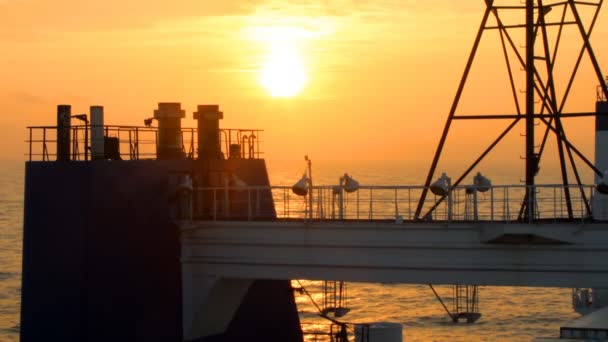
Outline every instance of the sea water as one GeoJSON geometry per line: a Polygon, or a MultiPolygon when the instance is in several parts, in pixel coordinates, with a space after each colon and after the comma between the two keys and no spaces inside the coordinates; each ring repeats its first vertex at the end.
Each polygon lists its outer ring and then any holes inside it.
{"type": "MultiPolygon", "coordinates": [[[[479,291],[481,319],[473,324],[453,323],[436,299],[427,285],[384,284],[370,283],[348,283],[347,306],[352,310],[341,321],[352,323],[393,322],[403,324],[403,335],[405,341],[529,341],[537,337],[558,337],[560,326],[577,317],[571,306],[571,290],[561,288],[481,287],[479,291]]],[[[18,341],[21,276],[21,256],[23,213],[24,162],[20,161],[0,162],[0,177],[0,341],[18,341]]],[[[424,166],[404,161],[333,162],[313,161],[313,178],[316,184],[337,184],[340,176],[347,172],[357,179],[362,185],[420,185],[426,177],[424,166]]],[[[303,161],[280,161],[268,160],[270,180],[273,185],[291,185],[301,177],[306,167],[303,161]]],[[[318,317],[316,308],[308,296],[295,293],[301,320],[307,329],[317,330],[325,328],[328,322],[318,317]]],[[[322,297],[320,281],[301,280],[315,302],[319,302],[322,297]]],[[[491,178],[494,170],[494,184],[504,184],[504,175],[512,173],[503,169],[488,170],[484,173],[491,178]]],[[[437,285],[439,295],[449,298],[452,292],[450,285],[437,285]]],[[[512,174],[521,170],[513,168],[512,174]]],[[[309,341],[315,340],[308,336],[309,341]]]]}
{"type": "Polygon", "coordinates": [[[19,317],[21,282],[21,257],[23,212],[24,162],[0,162],[0,291],[0,341],[17,341],[19,334],[19,317]]]}

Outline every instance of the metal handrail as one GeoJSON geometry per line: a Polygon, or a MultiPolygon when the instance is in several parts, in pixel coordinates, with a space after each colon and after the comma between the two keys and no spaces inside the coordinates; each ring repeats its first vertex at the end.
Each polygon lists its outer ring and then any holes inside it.
{"type": "MultiPolygon", "coordinates": [[[[303,220],[310,215],[308,196],[302,197],[295,195],[289,186],[248,186],[244,187],[199,187],[194,189],[195,196],[199,199],[194,216],[202,219],[221,220],[261,220],[288,219],[303,220]]],[[[478,192],[476,197],[472,196],[465,186],[459,186],[452,189],[452,208],[448,208],[448,201],[442,202],[427,220],[445,222],[473,222],[480,221],[519,222],[518,214],[526,191],[526,185],[494,185],[486,192],[478,192]]],[[[345,194],[343,216],[343,220],[390,221],[398,222],[417,221],[414,211],[424,187],[415,185],[363,185],[353,194],[345,194]]],[[[584,196],[580,195],[581,187],[589,199],[595,196],[595,187],[591,185],[571,185],[571,202],[574,216],[570,217],[567,209],[565,191],[566,187],[560,184],[545,184],[532,187],[536,194],[537,210],[533,219],[557,222],[570,219],[587,220],[591,215],[586,209],[584,196]]],[[[312,215],[313,221],[323,221],[340,220],[337,196],[333,185],[312,187],[308,192],[313,194],[312,215]]],[[[426,207],[435,204],[437,198],[429,197],[425,203],[426,207]]]]}
{"type": "MultiPolygon", "coordinates": [[[[158,139],[158,128],[145,126],[111,125],[104,125],[105,136],[111,138],[118,138],[121,160],[155,159],[158,139]]],[[[260,159],[264,153],[260,150],[260,135],[263,130],[255,129],[220,129],[220,145],[223,153],[228,159],[230,145],[237,144],[241,145],[242,156],[251,159],[260,159]],[[248,137],[246,144],[240,141],[241,136],[248,137]]],[[[51,157],[56,157],[56,126],[28,126],[28,151],[26,155],[30,161],[34,160],[51,161],[51,157]]],[[[89,160],[90,136],[86,133],[90,125],[72,125],[71,130],[71,160],[89,160]]],[[[188,158],[195,159],[198,153],[197,149],[198,139],[197,128],[182,128],[182,150],[188,158]]]]}

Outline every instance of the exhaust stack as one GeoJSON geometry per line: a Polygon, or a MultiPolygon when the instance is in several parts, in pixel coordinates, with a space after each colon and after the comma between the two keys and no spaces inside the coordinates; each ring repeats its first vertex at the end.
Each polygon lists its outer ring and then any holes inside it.
{"type": "Polygon", "coordinates": [[[199,105],[197,108],[197,112],[194,112],[194,119],[197,120],[198,134],[198,159],[223,159],[223,155],[221,150],[219,120],[223,118],[223,113],[219,109],[219,105],[199,105]]]}
{"type": "Polygon", "coordinates": [[[154,111],[154,117],[158,122],[158,134],[157,159],[161,160],[172,159],[183,159],[185,155],[182,149],[181,119],[185,117],[185,111],[181,109],[181,103],[158,103],[158,109],[154,111]]]}

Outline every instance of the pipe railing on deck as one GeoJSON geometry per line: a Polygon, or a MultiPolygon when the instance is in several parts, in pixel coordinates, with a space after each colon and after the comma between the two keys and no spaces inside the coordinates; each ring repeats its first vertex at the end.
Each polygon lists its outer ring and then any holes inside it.
{"type": "MultiPolygon", "coordinates": [[[[123,160],[156,159],[158,136],[158,128],[146,126],[122,126],[104,125],[104,134],[106,141],[106,150],[113,141],[118,145],[118,156],[123,160]]],[[[225,158],[237,158],[260,159],[263,154],[260,148],[261,141],[260,137],[262,130],[254,129],[220,129],[220,145],[225,158]],[[230,154],[230,147],[234,145],[238,145],[239,155],[230,154]]],[[[29,126],[28,131],[28,151],[27,155],[28,160],[49,161],[56,161],[57,139],[57,126],[29,126]]],[[[85,134],[91,125],[71,125],[70,160],[90,160],[90,134],[85,134]]],[[[183,153],[185,158],[196,159],[198,155],[197,147],[198,141],[197,128],[182,128],[181,140],[183,153]]],[[[105,159],[119,159],[115,157],[105,159]]]]}
{"type": "MultiPolygon", "coordinates": [[[[286,219],[303,220],[309,217],[310,209],[308,196],[312,193],[313,198],[312,213],[313,221],[346,220],[373,221],[381,220],[394,222],[415,221],[415,209],[422,192],[423,186],[361,186],[358,191],[349,194],[344,193],[343,201],[339,200],[340,192],[336,190],[336,186],[314,186],[307,197],[298,196],[293,193],[290,186],[248,186],[244,187],[220,187],[194,188],[195,210],[194,217],[209,220],[263,220],[286,219]],[[339,207],[340,203],[344,205],[342,215],[339,207]]],[[[488,191],[475,193],[463,186],[454,188],[451,193],[452,201],[443,201],[424,221],[459,222],[491,221],[510,222],[521,221],[519,216],[526,189],[526,185],[497,185],[491,187],[488,191]]],[[[593,185],[570,186],[570,200],[573,214],[569,216],[564,185],[549,185],[535,185],[532,190],[536,192],[537,210],[532,219],[558,222],[571,219],[586,220],[591,217],[584,200],[593,198],[595,190],[593,185]],[[586,194],[581,197],[581,190],[586,194]]],[[[431,207],[440,197],[428,196],[424,207],[431,207]]]]}

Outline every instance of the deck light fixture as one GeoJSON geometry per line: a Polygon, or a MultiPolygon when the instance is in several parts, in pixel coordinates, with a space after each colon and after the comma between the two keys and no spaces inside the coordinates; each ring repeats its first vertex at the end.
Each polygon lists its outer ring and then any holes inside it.
{"type": "Polygon", "coordinates": [[[73,115],[70,117],[75,118],[82,121],[86,123],[88,123],[88,118],[86,114],[76,114],[78,115],[73,115]]]}
{"type": "Polygon", "coordinates": [[[440,196],[444,196],[448,194],[451,189],[451,178],[447,176],[448,175],[444,172],[435,182],[430,185],[430,189],[433,194],[440,196]]]}
{"type": "Polygon", "coordinates": [[[430,189],[432,193],[439,196],[443,196],[447,197],[447,203],[448,207],[447,220],[451,222],[453,214],[452,206],[453,208],[451,185],[451,178],[444,172],[435,182],[430,185],[430,189]]]}
{"type": "Polygon", "coordinates": [[[478,203],[477,192],[487,192],[491,187],[491,181],[479,172],[473,177],[473,184],[465,186],[465,192],[467,196],[467,200],[465,204],[465,217],[469,217],[475,221],[479,220],[478,219],[478,203]],[[468,208],[471,204],[473,213],[471,215],[468,208]],[[468,196],[472,196],[472,203],[470,203],[470,198],[468,196]]]}
{"type": "Polygon", "coordinates": [[[303,174],[302,178],[293,185],[292,188],[293,193],[299,196],[306,196],[308,192],[308,179],[306,175],[307,174],[303,174]]]}
{"type": "Polygon", "coordinates": [[[596,190],[600,193],[606,195],[608,195],[608,170],[606,171],[605,171],[603,176],[600,182],[597,183],[596,190]]]}
{"type": "Polygon", "coordinates": [[[344,219],[344,192],[349,193],[353,193],[359,189],[359,182],[354,179],[346,173],[339,179],[339,186],[333,186],[333,195],[338,197],[339,219],[344,219]]]}
{"type": "Polygon", "coordinates": [[[305,159],[307,164],[307,168],[303,175],[301,179],[292,186],[292,190],[296,195],[300,196],[304,196],[308,195],[308,200],[307,207],[308,205],[307,211],[308,210],[307,216],[311,221],[313,217],[312,208],[313,204],[312,193],[312,189],[313,185],[312,180],[312,176],[311,161],[306,154],[305,159]]]}
{"type": "Polygon", "coordinates": [[[354,179],[346,173],[345,173],[343,177],[340,178],[340,182],[345,192],[350,193],[357,191],[359,188],[359,182],[354,179]]]}
{"type": "Polygon", "coordinates": [[[491,180],[484,176],[479,172],[475,175],[473,179],[473,183],[475,187],[476,190],[480,192],[486,192],[491,188],[492,184],[491,185],[491,180]]]}
{"type": "Polygon", "coordinates": [[[144,119],[144,124],[146,127],[150,127],[151,126],[154,119],[155,118],[152,117],[144,119]]]}

